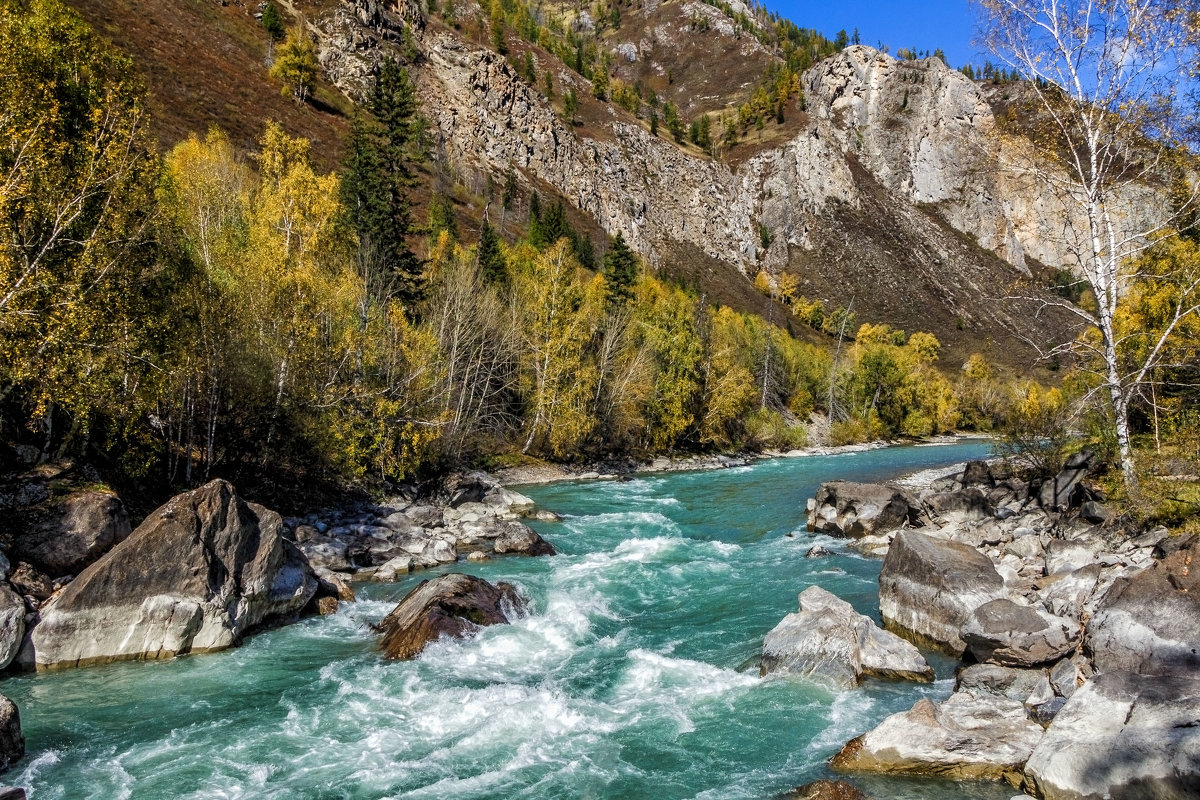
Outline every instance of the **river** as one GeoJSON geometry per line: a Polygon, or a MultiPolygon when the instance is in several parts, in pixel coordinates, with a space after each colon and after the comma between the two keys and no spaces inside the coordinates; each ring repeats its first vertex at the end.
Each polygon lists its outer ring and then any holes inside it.
{"type": "MultiPolygon", "coordinates": [[[[765,633],[796,606],[798,591],[818,583],[876,619],[879,560],[859,557],[836,540],[804,533],[805,502],[821,481],[837,478],[870,481],[983,456],[987,443],[967,442],[950,445],[897,447],[835,456],[769,460],[721,471],[648,475],[624,482],[574,482],[521,488],[541,506],[567,515],[564,522],[534,524],[560,556],[454,565],[461,571],[515,583],[530,602],[530,614],[511,625],[486,628],[470,641],[439,641],[412,662],[384,662],[367,623],[381,619],[410,588],[433,573],[420,571],[397,583],[360,586],[358,603],[343,604],[339,613],[260,634],[233,651],[156,663],[133,663],[6,678],[0,689],[20,705],[29,754],[5,780],[31,788],[30,798],[165,799],[257,798],[311,800],[399,798],[750,798],[761,800],[829,773],[824,763],[844,742],[923,696],[948,697],[954,661],[932,657],[939,681],[923,685],[869,680],[860,690],[834,692],[799,679],[760,679],[754,661],[765,633]],[[803,556],[815,540],[835,554],[809,560],[803,556]]],[[[905,780],[854,780],[878,798],[1008,798],[1008,787],[905,780]]]]}

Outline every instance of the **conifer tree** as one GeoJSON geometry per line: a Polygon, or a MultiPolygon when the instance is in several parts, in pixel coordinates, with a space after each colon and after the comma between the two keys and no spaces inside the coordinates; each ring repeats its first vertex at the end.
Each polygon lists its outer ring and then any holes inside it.
{"type": "Polygon", "coordinates": [[[609,250],[604,257],[604,275],[609,306],[622,305],[632,300],[638,273],[638,268],[636,256],[626,243],[619,231],[609,250]]]}
{"type": "Polygon", "coordinates": [[[497,284],[506,284],[508,280],[507,264],[500,247],[498,237],[489,222],[485,220],[481,230],[478,248],[478,260],[480,272],[484,279],[490,283],[497,284]]]}
{"type": "Polygon", "coordinates": [[[282,18],[276,5],[272,0],[268,1],[262,12],[261,23],[264,28],[274,42],[282,41],[286,36],[286,30],[282,18]]]}
{"type": "Polygon", "coordinates": [[[356,116],[352,122],[344,156],[340,185],[340,197],[350,223],[359,237],[360,251],[370,257],[365,260],[372,265],[368,284],[387,287],[380,294],[400,299],[410,309],[421,296],[423,288],[422,263],[407,245],[407,238],[411,231],[411,205],[406,193],[412,182],[412,144],[416,133],[417,99],[406,70],[390,60],[382,66],[371,93],[369,106],[375,121],[356,116]]]}

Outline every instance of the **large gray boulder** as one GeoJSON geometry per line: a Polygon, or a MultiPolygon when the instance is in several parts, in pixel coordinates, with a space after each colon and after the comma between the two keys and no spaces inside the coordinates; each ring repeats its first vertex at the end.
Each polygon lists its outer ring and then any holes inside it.
{"type": "Polygon", "coordinates": [[[1002,598],[985,603],[974,610],[962,630],[962,637],[967,646],[967,650],[977,661],[994,663],[1004,666],[1024,668],[1055,662],[1075,649],[1081,634],[1080,626],[1074,621],[1053,615],[1033,607],[1019,605],[1008,599],[1002,598]]]}
{"type": "Polygon", "coordinates": [[[317,581],[309,564],[294,544],[282,536],[282,521],[277,513],[241,500],[228,482],[218,480],[176,497],[150,515],[127,539],[87,569],[41,609],[41,619],[29,638],[37,670],[125,660],[169,658],[177,654],[220,650],[234,645],[254,629],[295,616],[317,591],[317,581]]]}
{"type": "Polygon", "coordinates": [[[1085,648],[1091,655],[1097,672],[1119,671],[1149,674],[1175,674],[1192,675],[1200,671],[1200,539],[1128,578],[1118,579],[1102,599],[1087,625],[1085,648]]]}
{"type": "Polygon", "coordinates": [[[117,495],[106,491],[84,490],[73,492],[60,500],[48,502],[24,514],[14,536],[10,553],[14,560],[25,561],[52,577],[76,575],[129,535],[131,528],[125,507],[117,495]]]}
{"type": "Polygon", "coordinates": [[[25,740],[21,727],[19,710],[14,702],[5,696],[0,695],[0,772],[8,771],[25,753],[25,740]]]}
{"type": "Polygon", "coordinates": [[[13,660],[21,648],[25,634],[25,620],[26,608],[23,599],[6,584],[0,582],[0,669],[7,667],[13,660]]]}
{"type": "Polygon", "coordinates": [[[394,659],[410,659],[419,654],[428,643],[444,636],[459,638],[474,632],[480,626],[509,623],[509,614],[520,612],[525,606],[512,585],[504,582],[493,585],[482,579],[459,573],[450,573],[424,581],[412,590],[378,625],[383,634],[380,645],[386,657],[394,659]]]}
{"type": "Polygon", "coordinates": [[[832,760],[832,767],[840,770],[937,776],[957,780],[989,780],[1006,779],[1015,785],[1020,783],[1022,767],[1042,736],[1043,728],[1028,718],[1024,706],[1019,702],[1002,697],[958,692],[939,704],[923,697],[908,711],[890,716],[872,730],[850,741],[832,760]]]}
{"type": "Polygon", "coordinates": [[[1028,788],[1047,800],[1098,800],[1110,798],[1200,798],[1200,678],[1193,676],[1150,676],[1119,672],[1099,675],[1077,690],[1055,717],[1025,767],[1028,788]]]}
{"type": "Polygon", "coordinates": [[[787,616],[765,637],[760,668],[761,674],[782,673],[809,676],[838,687],[855,687],[866,676],[911,680],[932,681],[934,672],[915,646],[897,636],[879,628],[867,617],[856,612],[851,605],[819,587],[811,586],[799,595],[800,611],[787,616]]]}
{"type": "Polygon", "coordinates": [[[888,628],[933,644],[956,655],[961,655],[967,647],[960,631],[976,608],[986,603],[1006,596],[1004,582],[987,556],[968,545],[934,538],[916,531],[900,531],[892,542],[879,577],[881,614],[888,628]]]}
{"type": "Polygon", "coordinates": [[[807,527],[809,531],[854,538],[881,533],[916,521],[920,509],[908,494],[894,486],[843,481],[833,481],[821,484],[809,515],[807,527]]]}

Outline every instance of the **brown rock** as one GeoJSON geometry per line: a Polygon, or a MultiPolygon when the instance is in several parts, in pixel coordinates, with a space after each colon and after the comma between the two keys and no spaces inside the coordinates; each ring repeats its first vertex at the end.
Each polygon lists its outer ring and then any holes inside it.
{"type": "Polygon", "coordinates": [[[868,796],[847,781],[822,779],[801,786],[785,794],[780,796],[778,800],[869,800],[868,796]]]}
{"type": "Polygon", "coordinates": [[[20,714],[15,702],[0,694],[0,772],[6,771],[25,755],[25,741],[20,722],[20,714]]]}
{"type": "Polygon", "coordinates": [[[481,626],[509,623],[505,607],[518,611],[525,606],[512,585],[504,582],[493,585],[482,579],[459,573],[450,573],[434,579],[424,581],[412,590],[378,625],[383,634],[380,644],[387,658],[395,659],[414,658],[430,642],[442,636],[463,637],[481,626]]]}
{"type": "Polygon", "coordinates": [[[131,531],[129,519],[123,504],[117,496],[109,492],[86,490],[74,493],[26,515],[18,533],[14,536],[11,554],[15,560],[26,561],[52,577],[77,574],[129,535],[131,531]]]}

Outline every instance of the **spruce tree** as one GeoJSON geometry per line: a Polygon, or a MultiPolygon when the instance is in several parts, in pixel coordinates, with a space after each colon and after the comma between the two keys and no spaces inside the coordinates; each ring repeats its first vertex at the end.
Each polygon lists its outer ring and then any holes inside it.
{"type": "Polygon", "coordinates": [[[352,122],[343,161],[340,194],[349,222],[359,237],[360,246],[370,255],[368,263],[373,264],[370,284],[386,287],[382,294],[399,299],[411,310],[423,293],[422,262],[408,246],[407,239],[412,230],[411,205],[407,193],[413,182],[411,147],[417,128],[417,98],[407,71],[393,61],[383,63],[374,85],[369,104],[374,121],[357,116],[352,122]]]}
{"type": "Polygon", "coordinates": [[[560,199],[553,204],[546,213],[541,225],[542,233],[545,244],[552,245],[562,238],[570,239],[573,232],[566,219],[564,205],[560,199]]]}
{"type": "Polygon", "coordinates": [[[269,0],[263,10],[261,18],[261,23],[263,27],[268,33],[273,42],[283,41],[286,37],[286,30],[282,18],[276,5],[273,0],[269,0]]]}
{"type": "Polygon", "coordinates": [[[604,276],[609,304],[614,306],[624,304],[632,300],[638,275],[638,266],[636,256],[626,243],[622,235],[619,231],[604,259],[604,276]]]}
{"type": "Polygon", "coordinates": [[[478,259],[480,271],[485,280],[491,283],[501,285],[506,284],[508,280],[507,264],[499,244],[499,238],[489,222],[485,220],[481,230],[478,248],[478,259]]]}
{"type": "Polygon", "coordinates": [[[546,244],[546,239],[543,228],[540,196],[538,192],[534,191],[530,197],[529,212],[528,239],[533,246],[540,248],[546,244]]]}

